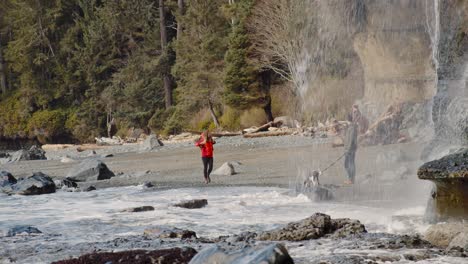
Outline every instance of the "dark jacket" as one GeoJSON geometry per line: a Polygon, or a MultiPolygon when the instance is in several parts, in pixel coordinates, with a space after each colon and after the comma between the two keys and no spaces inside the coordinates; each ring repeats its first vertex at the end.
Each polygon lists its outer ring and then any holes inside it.
{"type": "Polygon", "coordinates": [[[355,123],[351,123],[349,127],[347,129],[345,134],[344,143],[344,147],[346,152],[355,152],[357,149],[358,126],[356,123],[355,123]]]}

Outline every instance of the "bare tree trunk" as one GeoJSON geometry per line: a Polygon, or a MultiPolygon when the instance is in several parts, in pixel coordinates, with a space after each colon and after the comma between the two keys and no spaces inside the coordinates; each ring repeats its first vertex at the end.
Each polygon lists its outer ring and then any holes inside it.
{"type": "Polygon", "coordinates": [[[164,0],[159,0],[159,5],[160,23],[160,29],[161,45],[161,49],[163,50],[166,48],[167,44],[167,38],[166,19],[165,8],[164,4],[164,0]]]}
{"type": "Polygon", "coordinates": [[[2,52],[3,52],[1,44],[1,37],[0,40],[0,89],[2,93],[6,93],[7,89],[6,82],[5,65],[4,67],[3,55],[2,52]]]}
{"type": "MultiPolygon", "coordinates": [[[[178,0],[178,9],[179,7],[180,16],[183,16],[185,13],[185,1],[183,0],[178,0]]],[[[182,23],[179,18],[179,20],[177,22],[177,39],[180,39],[182,31],[183,31],[182,23]]]]}
{"type": "MultiPolygon", "coordinates": [[[[166,13],[164,4],[164,0],[159,0],[160,25],[161,46],[161,50],[164,52],[167,46],[168,41],[166,25],[166,13]]],[[[173,102],[172,93],[172,82],[170,76],[168,72],[165,72],[163,78],[163,82],[165,94],[165,103],[166,109],[167,109],[172,106],[173,102]]]]}
{"type": "Polygon", "coordinates": [[[264,107],[263,105],[263,109],[266,115],[268,122],[272,122],[274,119],[272,112],[271,105],[271,100],[270,91],[271,87],[272,71],[268,70],[261,73],[262,87],[263,91],[265,95],[265,99],[266,101],[264,107]]]}
{"type": "Polygon", "coordinates": [[[220,127],[220,125],[215,113],[213,107],[211,100],[208,100],[208,102],[210,113],[215,124],[215,127],[218,128],[220,127]]]}

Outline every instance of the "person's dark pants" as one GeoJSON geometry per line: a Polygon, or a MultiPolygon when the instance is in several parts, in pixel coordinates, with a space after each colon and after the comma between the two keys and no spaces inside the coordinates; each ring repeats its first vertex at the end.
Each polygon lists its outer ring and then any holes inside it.
{"type": "Polygon", "coordinates": [[[344,165],[348,176],[348,180],[354,183],[355,179],[355,175],[356,171],[355,166],[355,151],[350,151],[345,154],[345,161],[344,165]]]}
{"type": "Polygon", "coordinates": [[[208,179],[212,171],[213,167],[213,157],[202,157],[203,164],[204,168],[204,175],[205,179],[208,179]]]}

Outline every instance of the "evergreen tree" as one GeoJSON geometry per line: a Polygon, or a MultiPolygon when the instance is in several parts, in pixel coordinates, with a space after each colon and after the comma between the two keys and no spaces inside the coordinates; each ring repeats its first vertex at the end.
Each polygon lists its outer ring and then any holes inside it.
{"type": "Polygon", "coordinates": [[[271,111],[271,99],[269,94],[271,79],[271,72],[265,69],[261,69],[254,61],[249,58],[249,52],[251,45],[246,27],[247,20],[254,1],[252,0],[241,0],[231,4],[228,8],[228,13],[232,18],[232,31],[229,37],[229,47],[225,59],[226,63],[224,79],[225,89],[223,99],[226,104],[236,109],[243,110],[253,107],[262,107],[265,111],[268,120],[272,121],[273,117],[271,111]]]}

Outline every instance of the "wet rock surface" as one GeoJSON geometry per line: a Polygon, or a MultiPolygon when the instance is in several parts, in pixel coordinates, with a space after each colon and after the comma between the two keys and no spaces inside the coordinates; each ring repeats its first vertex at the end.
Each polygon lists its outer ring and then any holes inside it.
{"type": "Polygon", "coordinates": [[[10,173],[6,171],[0,171],[0,187],[3,187],[17,183],[17,181],[15,177],[10,173]]]}
{"type": "Polygon", "coordinates": [[[417,173],[419,178],[425,180],[429,180],[435,183],[436,188],[432,196],[433,200],[433,211],[429,212],[433,221],[442,221],[450,219],[468,219],[468,191],[468,149],[463,149],[451,154],[445,156],[440,159],[428,162],[423,165],[419,168],[417,173]]]}
{"type": "Polygon", "coordinates": [[[25,179],[21,179],[17,181],[17,183],[11,185],[7,185],[1,188],[1,192],[2,191],[8,194],[31,195],[36,195],[52,193],[56,192],[56,186],[52,179],[47,175],[41,172],[36,172],[32,175],[25,179]]]}
{"type": "Polygon", "coordinates": [[[16,226],[8,230],[6,237],[11,237],[19,235],[35,235],[42,234],[42,232],[38,229],[34,227],[30,226],[16,226]]]}
{"type": "Polygon", "coordinates": [[[153,211],[156,209],[152,206],[140,206],[142,207],[137,207],[125,209],[120,212],[140,212],[153,211]]]}
{"type": "Polygon", "coordinates": [[[148,238],[158,238],[162,239],[167,238],[175,238],[184,239],[195,238],[197,237],[195,232],[194,231],[175,228],[161,227],[152,227],[154,228],[149,228],[144,231],[144,236],[148,238]]]}
{"type": "Polygon", "coordinates": [[[202,208],[208,205],[208,201],[205,199],[195,199],[193,200],[183,201],[179,203],[174,204],[175,207],[179,207],[189,209],[197,209],[202,208]]]}
{"type": "Polygon", "coordinates": [[[287,250],[282,244],[274,243],[274,244],[263,246],[247,247],[238,251],[230,252],[218,246],[209,247],[198,253],[190,262],[190,264],[212,264],[223,263],[227,264],[244,263],[253,263],[276,264],[293,264],[294,262],[287,250]]]}
{"type": "Polygon", "coordinates": [[[109,179],[116,175],[109,169],[105,163],[97,159],[90,158],[82,161],[82,162],[71,169],[66,177],[74,181],[82,182],[87,181],[95,181],[109,179]]]}
{"type": "Polygon", "coordinates": [[[179,264],[188,263],[197,252],[192,248],[173,248],[169,249],[163,249],[150,251],[142,250],[138,250],[118,252],[104,252],[87,254],[76,259],[65,260],[53,262],[55,264],[70,264],[93,263],[100,263],[140,264],[152,263],[157,264],[179,264]]]}
{"type": "Polygon", "coordinates": [[[292,241],[298,241],[322,238],[326,236],[333,237],[343,237],[356,234],[365,233],[366,231],[365,227],[358,220],[344,219],[331,219],[328,215],[317,213],[310,217],[297,222],[289,223],[286,227],[264,232],[259,234],[257,239],[262,240],[266,240],[279,241],[283,240],[292,241]]]}
{"type": "Polygon", "coordinates": [[[455,238],[459,235],[461,236],[456,240],[460,242],[455,241],[452,247],[456,245],[460,247],[462,240],[463,236],[468,235],[468,223],[456,222],[454,223],[442,223],[430,226],[424,235],[425,239],[434,245],[441,248],[447,248],[455,238]]]}

